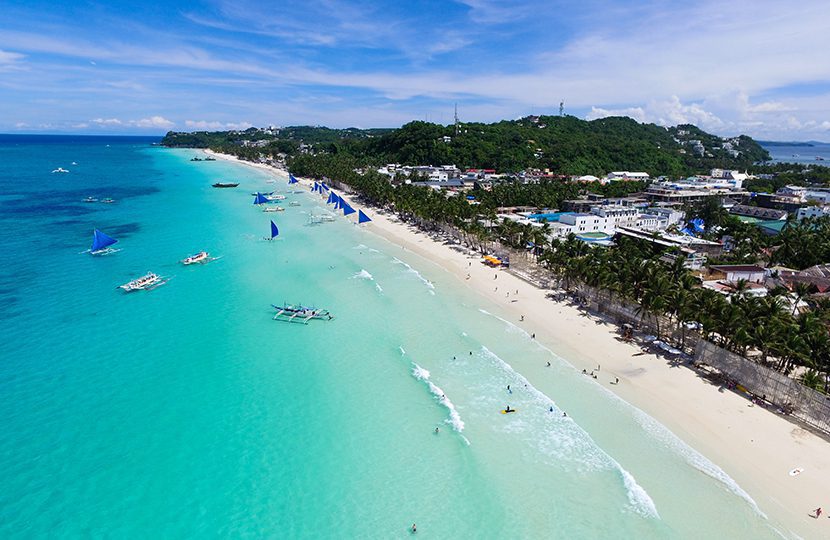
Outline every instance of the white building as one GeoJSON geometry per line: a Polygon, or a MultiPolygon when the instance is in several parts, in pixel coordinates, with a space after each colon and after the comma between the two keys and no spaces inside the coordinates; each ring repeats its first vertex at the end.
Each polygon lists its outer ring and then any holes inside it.
{"type": "Polygon", "coordinates": [[[818,218],[828,216],[830,216],[830,206],[810,206],[806,207],[798,208],[797,216],[797,220],[802,221],[800,220],[811,218],[818,218]]]}
{"type": "Polygon", "coordinates": [[[666,228],[676,224],[679,227],[685,222],[685,213],[676,209],[667,207],[653,207],[648,209],[646,213],[656,215],[666,219],[666,228]]]}
{"type": "Polygon", "coordinates": [[[610,173],[605,177],[609,181],[645,181],[649,179],[648,173],[642,172],[615,171],[610,173]]]}
{"type": "Polygon", "coordinates": [[[640,214],[637,219],[636,224],[636,228],[646,231],[660,231],[665,230],[668,226],[668,220],[666,217],[653,214],[640,214]]]}

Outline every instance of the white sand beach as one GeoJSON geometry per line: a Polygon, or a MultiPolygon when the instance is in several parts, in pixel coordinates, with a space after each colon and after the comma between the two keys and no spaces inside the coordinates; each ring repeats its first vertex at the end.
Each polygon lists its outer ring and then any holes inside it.
{"type": "MultiPolygon", "coordinates": [[[[570,304],[546,299],[546,292],[505,271],[495,270],[480,263],[480,259],[452,249],[387,214],[372,212],[373,221],[366,230],[381,236],[399,248],[423,257],[455,276],[460,286],[468,287],[502,306],[502,316],[535,336],[537,340],[571,363],[579,372],[584,368],[590,371],[601,365],[597,382],[663,424],[690,446],[720,467],[746,491],[766,514],[773,515],[793,533],[805,538],[830,537],[830,523],[825,516],[830,508],[830,445],[827,440],[760,406],[753,406],[745,398],[712,384],[687,367],[677,366],[653,354],[642,354],[639,345],[619,341],[616,327],[592,316],[588,316],[570,304]],[[826,508],[821,520],[808,515],[819,506],[826,508]],[[789,474],[796,467],[804,470],[797,477],[789,474]],[[501,292],[494,291],[494,273],[501,292]],[[502,291],[512,291],[508,298],[502,291]],[[609,384],[619,377],[619,384],[609,384]]],[[[541,392],[550,391],[549,372],[541,365],[522,372],[541,392]]],[[[248,165],[284,174],[269,166],[240,161],[248,165]]],[[[235,157],[207,152],[218,157],[239,161],[235,157]]]]}

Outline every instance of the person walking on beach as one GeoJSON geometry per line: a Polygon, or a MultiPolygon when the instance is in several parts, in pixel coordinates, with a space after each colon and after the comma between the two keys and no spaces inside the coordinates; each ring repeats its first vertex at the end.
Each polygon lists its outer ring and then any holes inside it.
{"type": "Polygon", "coordinates": [[[822,512],[822,508],[820,507],[818,507],[814,512],[816,520],[817,519],[821,516],[822,512]]]}

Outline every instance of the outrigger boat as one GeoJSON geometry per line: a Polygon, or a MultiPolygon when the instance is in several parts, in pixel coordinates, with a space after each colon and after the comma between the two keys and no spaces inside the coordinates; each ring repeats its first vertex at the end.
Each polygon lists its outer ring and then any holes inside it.
{"type": "Polygon", "coordinates": [[[126,292],[131,292],[141,290],[151,290],[166,283],[167,279],[160,276],[154,273],[150,272],[141,277],[119,286],[122,289],[126,292]]]}
{"type": "Polygon", "coordinates": [[[301,203],[298,201],[293,201],[288,204],[293,207],[297,207],[301,206],[301,203]]]}
{"type": "Polygon", "coordinates": [[[317,225],[317,224],[334,222],[336,220],[335,216],[328,213],[319,214],[315,214],[312,212],[309,216],[308,223],[311,225],[317,225]]]}
{"type": "Polygon", "coordinates": [[[88,203],[93,203],[98,202],[98,199],[94,197],[89,196],[84,199],[83,198],[83,202],[88,203]]]}
{"type": "Polygon", "coordinates": [[[184,259],[180,262],[185,265],[189,265],[193,264],[210,262],[218,259],[218,257],[211,257],[207,251],[201,251],[184,259]]]}
{"type": "Polygon", "coordinates": [[[234,188],[240,185],[238,184],[240,183],[222,182],[217,182],[213,184],[212,183],[212,187],[217,188],[234,188]]]}
{"type": "Polygon", "coordinates": [[[117,249],[109,247],[118,242],[119,241],[94,228],[93,237],[93,242],[90,249],[85,252],[98,256],[101,255],[107,255],[121,250],[117,249]]]}
{"type": "Polygon", "coordinates": [[[264,207],[263,212],[269,213],[276,212],[280,212],[286,210],[282,207],[278,206],[275,206],[271,207],[264,207]]]}
{"type": "Polygon", "coordinates": [[[328,310],[298,305],[284,304],[281,306],[271,304],[277,311],[272,320],[277,320],[285,322],[294,322],[306,324],[312,319],[325,320],[331,320],[333,317],[328,310]]]}

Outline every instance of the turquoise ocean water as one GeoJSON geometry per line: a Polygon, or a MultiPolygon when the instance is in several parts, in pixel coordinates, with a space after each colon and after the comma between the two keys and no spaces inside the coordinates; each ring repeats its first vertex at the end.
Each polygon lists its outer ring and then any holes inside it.
{"type": "Polygon", "coordinates": [[[78,537],[161,538],[261,537],[284,538],[392,538],[409,536],[408,527],[417,522],[419,538],[774,538],[776,527],[725,474],[654,421],[617,398],[499,316],[499,308],[472,294],[449,274],[339,217],[335,223],[308,225],[308,212],[323,206],[311,193],[289,194],[285,212],[265,214],[252,205],[252,190],[288,190],[283,178],[273,185],[265,172],[226,162],[189,162],[195,151],[161,149],[139,139],[0,138],[0,317],[3,323],[0,344],[0,538],[78,537]],[[331,309],[336,319],[302,326],[272,321],[270,303],[304,302],[331,309]],[[95,226],[119,239],[120,252],[100,259],[84,255],[95,226]],[[152,292],[123,293],[115,287],[149,270],[172,278],[152,292]],[[176,261],[203,248],[222,258],[205,266],[183,267],[176,261]],[[280,241],[263,242],[271,217],[281,226],[280,241]],[[115,198],[115,204],[81,203],[86,196],[115,198]],[[238,189],[212,189],[216,180],[241,182],[238,189]],[[545,380],[543,391],[527,383],[522,374],[545,380]],[[515,415],[498,414],[507,403],[520,411],[515,415]],[[57,166],[71,170],[68,174],[51,174],[57,166]]]}

